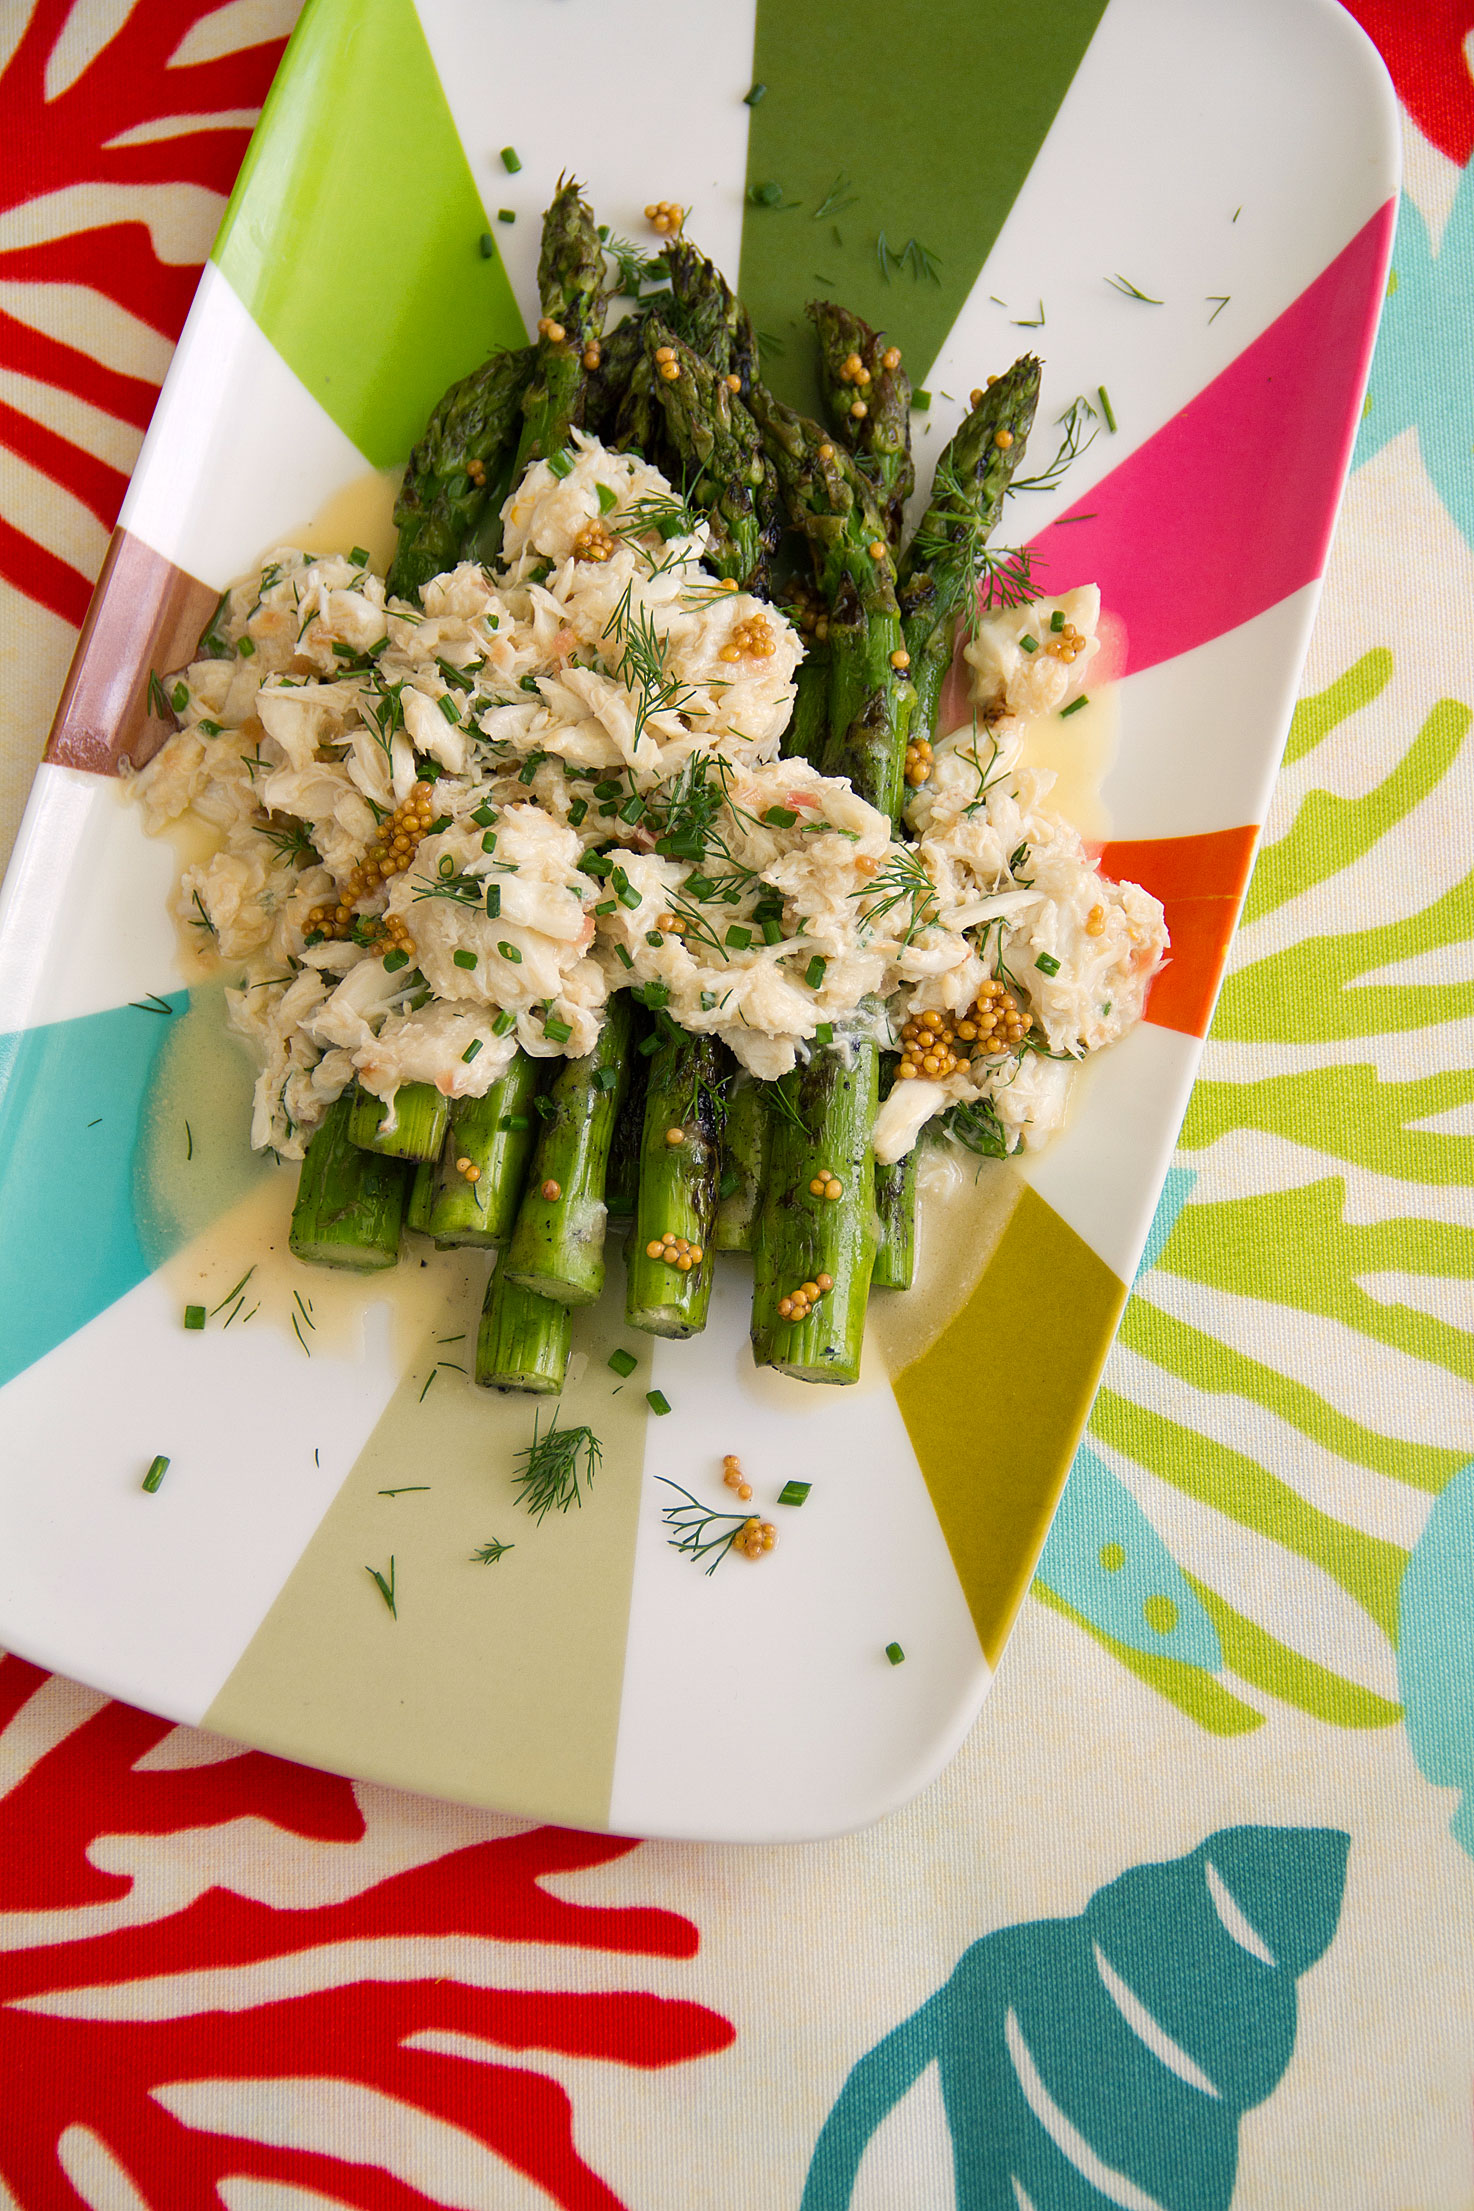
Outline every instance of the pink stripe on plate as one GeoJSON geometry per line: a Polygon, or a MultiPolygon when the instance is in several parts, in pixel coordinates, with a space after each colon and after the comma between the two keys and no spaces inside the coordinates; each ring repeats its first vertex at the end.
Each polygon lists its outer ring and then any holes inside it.
{"type": "Polygon", "coordinates": [[[1155,435],[1077,503],[1089,519],[1060,518],[1031,542],[1050,596],[1092,580],[1127,633],[1124,672],[1141,670],[1189,650],[1250,620],[1322,574],[1351,450],[1391,252],[1395,202],[1390,199],[1285,312],[1155,435]]]}

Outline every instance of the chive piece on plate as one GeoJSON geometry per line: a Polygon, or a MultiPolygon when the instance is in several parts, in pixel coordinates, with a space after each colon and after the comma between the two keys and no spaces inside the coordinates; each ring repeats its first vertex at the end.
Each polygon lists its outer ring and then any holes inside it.
{"type": "Polygon", "coordinates": [[[652,1411],[658,1415],[668,1414],[672,1409],[669,1402],[659,1389],[647,1392],[647,1401],[652,1411]]]}
{"type": "Polygon", "coordinates": [[[801,1506],[810,1494],[812,1483],[795,1480],[791,1480],[785,1483],[778,1496],[777,1501],[780,1505],[801,1506]]]}
{"type": "Polygon", "coordinates": [[[894,1641],[885,1646],[885,1654],[891,1665],[895,1666],[904,1662],[906,1653],[899,1643],[894,1641]]]}
{"type": "Polygon", "coordinates": [[[158,1490],[171,1462],[167,1456],[158,1455],[152,1461],[142,1483],[142,1487],[146,1492],[153,1493],[158,1490]]]}
{"type": "Polygon", "coordinates": [[[626,1378],[636,1370],[638,1361],[635,1355],[623,1348],[617,1348],[609,1357],[607,1363],[610,1369],[622,1378],[626,1378]]]}
{"type": "Polygon", "coordinates": [[[186,1305],[184,1319],[185,1330],[196,1331],[203,1330],[206,1324],[206,1308],[202,1305],[186,1305]]]}
{"type": "Polygon", "coordinates": [[[508,174],[515,174],[521,171],[522,165],[521,159],[514,147],[508,146],[501,149],[500,157],[508,174]]]}

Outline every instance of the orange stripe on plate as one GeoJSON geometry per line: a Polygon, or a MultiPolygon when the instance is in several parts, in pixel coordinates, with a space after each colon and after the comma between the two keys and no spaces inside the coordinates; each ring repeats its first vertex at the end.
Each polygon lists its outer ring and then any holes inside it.
{"type": "Polygon", "coordinates": [[[1101,871],[1110,878],[1138,883],[1162,902],[1171,939],[1171,957],[1151,985],[1145,1016],[1149,1022],[1195,1036],[1205,1036],[1253,861],[1258,828],[1248,824],[1216,832],[1177,838],[1106,843],[1100,858],[1101,871]]]}

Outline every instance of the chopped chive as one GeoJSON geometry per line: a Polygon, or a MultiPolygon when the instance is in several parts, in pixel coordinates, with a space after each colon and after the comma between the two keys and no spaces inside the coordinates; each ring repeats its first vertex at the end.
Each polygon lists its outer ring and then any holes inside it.
{"type": "Polygon", "coordinates": [[[600,482],[596,488],[599,509],[602,514],[607,514],[613,511],[618,502],[618,494],[608,485],[600,482]]]}
{"type": "Polygon", "coordinates": [[[384,955],[383,964],[386,973],[396,973],[409,964],[409,954],[401,948],[395,948],[384,955]]]}
{"type": "Polygon", "coordinates": [[[781,923],[775,919],[770,917],[763,920],[762,926],[764,941],[769,944],[775,944],[783,941],[783,933],[781,923]]]}
{"type": "Polygon", "coordinates": [[[158,1490],[171,1462],[168,1456],[158,1455],[152,1461],[142,1483],[142,1487],[146,1492],[153,1493],[158,1490]]]}
{"type": "Polygon", "coordinates": [[[202,1305],[186,1305],[184,1319],[185,1330],[196,1331],[203,1330],[206,1324],[206,1308],[202,1305]]]}
{"type": "Polygon", "coordinates": [[[500,157],[507,173],[514,174],[520,172],[522,165],[521,160],[514,147],[508,146],[501,149],[500,157]]]}
{"type": "Polygon", "coordinates": [[[519,947],[509,941],[503,940],[498,943],[497,949],[501,956],[511,964],[522,964],[523,956],[519,947]]]}
{"type": "Polygon", "coordinates": [[[593,1078],[595,1090],[607,1092],[616,1088],[618,1083],[618,1072],[614,1067],[605,1066],[596,1070],[593,1078]]]}
{"type": "Polygon", "coordinates": [[[1021,635],[1018,641],[1021,649],[1031,654],[1037,652],[1039,648],[1038,640],[1026,633],[1021,635]]]}
{"type": "Polygon", "coordinates": [[[1117,424],[1108,394],[1103,384],[1098,390],[1098,396],[1100,403],[1100,409],[1105,421],[1109,432],[1113,434],[1117,432],[1117,424]]]}
{"type": "Polygon", "coordinates": [[[459,968],[466,970],[474,970],[478,963],[476,952],[464,949],[458,948],[452,954],[453,963],[459,968]]]}
{"type": "Polygon", "coordinates": [[[487,885],[485,910],[488,919],[500,918],[501,904],[501,886],[495,882],[487,885]]]}
{"type": "Polygon", "coordinates": [[[917,411],[928,411],[931,405],[932,397],[930,391],[924,388],[915,388],[912,394],[912,407],[917,411]]]}
{"type": "Polygon", "coordinates": [[[656,930],[646,932],[645,939],[647,945],[653,948],[660,948],[665,943],[665,938],[661,931],[656,930]]]}
{"type": "Polygon", "coordinates": [[[812,1484],[804,1481],[792,1480],[785,1483],[778,1496],[777,1501],[780,1505],[801,1506],[810,1494],[812,1484]]]}
{"type": "Polygon", "coordinates": [[[493,259],[495,252],[495,243],[491,233],[485,231],[480,234],[479,241],[479,248],[482,259],[493,259]]]}
{"type": "Polygon", "coordinates": [[[188,705],[189,697],[188,687],[181,681],[174,686],[170,696],[170,702],[176,714],[181,714],[188,705]]]}
{"type": "Polygon", "coordinates": [[[565,448],[548,457],[548,467],[559,480],[564,480],[571,474],[574,464],[573,458],[565,448]]]}
{"type": "Polygon", "coordinates": [[[368,1567],[364,1570],[370,1574],[393,1618],[397,1619],[397,1610],[395,1590],[395,1560],[391,1554],[387,1579],[377,1568],[368,1567]]]}
{"type": "Polygon", "coordinates": [[[658,1415],[668,1414],[672,1409],[663,1392],[657,1389],[646,1393],[648,1403],[652,1411],[658,1415]]]}
{"type": "Polygon", "coordinates": [[[531,1125],[529,1117],[525,1115],[510,1115],[502,1117],[500,1125],[503,1130],[527,1131],[531,1125]]]}
{"type": "Polygon", "coordinates": [[[757,81],[752,84],[749,90],[743,97],[744,104],[754,108],[765,96],[768,88],[764,82],[757,81]]]}
{"type": "Polygon", "coordinates": [[[447,721],[459,727],[461,718],[459,709],[455,701],[448,692],[440,696],[437,703],[442,714],[447,721]]]}
{"type": "Polygon", "coordinates": [[[452,826],[452,817],[448,815],[442,815],[429,824],[424,834],[430,836],[442,834],[452,826]]]}
{"type": "Polygon", "coordinates": [[[646,800],[637,792],[618,810],[620,819],[631,825],[638,823],[646,811],[646,800]]]}
{"type": "Polygon", "coordinates": [[[1056,957],[1047,953],[1038,953],[1035,959],[1035,964],[1039,971],[1047,976],[1053,977],[1058,974],[1061,963],[1056,957]]]}
{"type": "Polygon", "coordinates": [[[514,210],[506,208],[498,209],[498,221],[504,224],[513,224],[516,220],[516,214],[514,210]]]}
{"type": "Polygon", "coordinates": [[[893,1641],[885,1647],[885,1654],[892,1667],[904,1662],[906,1655],[902,1646],[897,1642],[893,1641]]]}
{"type": "Polygon", "coordinates": [[[816,1041],[824,1045],[832,1044],[834,1036],[833,1023],[819,1023],[815,1030],[816,1041]]]}
{"type": "Polygon", "coordinates": [[[798,818],[795,811],[779,806],[770,806],[764,812],[762,819],[769,826],[785,828],[793,826],[798,818]]]}
{"type": "Polygon", "coordinates": [[[495,808],[483,802],[470,816],[471,821],[484,828],[492,828],[498,818],[495,808]]]}
{"type": "Polygon", "coordinates": [[[1065,626],[1065,618],[1062,609],[1056,608],[1051,614],[1049,627],[1052,633],[1057,634],[1061,633],[1065,626]]]}
{"type": "Polygon", "coordinates": [[[569,805],[567,818],[570,826],[576,827],[580,826],[587,815],[588,805],[586,800],[579,798],[569,805]]]}
{"type": "Polygon", "coordinates": [[[483,1047],[482,1039],[474,1038],[461,1056],[462,1062],[468,1064],[479,1054],[483,1047]]]}
{"type": "Polygon", "coordinates": [[[627,969],[632,969],[634,965],[633,957],[623,944],[616,943],[615,952],[627,969]]]}
{"type": "Polygon", "coordinates": [[[741,1179],[734,1170],[728,1169],[721,1174],[718,1191],[719,1199],[726,1200],[733,1196],[741,1186],[741,1179]]]}
{"type": "Polygon", "coordinates": [[[516,1016],[507,1009],[502,1009],[496,1016],[492,1024],[494,1034],[498,1036],[504,1036],[512,1032],[516,1025],[516,1016]]]}
{"type": "Polygon", "coordinates": [[[350,550],[349,559],[352,564],[365,569],[369,565],[370,557],[368,551],[360,546],[355,546],[350,550]]]}
{"type": "Polygon", "coordinates": [[[485,831],[481,840],[481,851],[489,854],[495,851],[497,840],[497,835],[495,831],[485,831]]]}
{"type": "Polygon", "coordinates": [[[816,990],[822,986],[827,968],[827,960],[822,956],[816,954],[810,959],[805,972],[805,980],[809,987],[816,990]]]}
{"type": "Polygon", "coordinates": [[[619,903],[629,910],[634,910],[641,904],[642,894],[632,886],[627,883],[618,892],[619,903]]]}
{"type": "Polygon", "coordinates": [[[750,946],[752,939],[750,930],[743,926],[733,924],[726,930],[725,941],[726,946],[737,949],[744,949],[750,946]]]}
{"type": "Polygon", "coordinates": [[[624,1380],[637,1369],[638,1361],[636,1356],[624,1348],[618,1348],[608,1357],[607,1366],[624,1380]]]}
{"type": "Polygon", "coordinates": [[[243,658],[249,658],[254,656],[256,649],[253,639],[246,635],[239,640],[237,647],[238,654],[243,658]]]}
{"type": "Polygon", "coordinates": [[[559,1043],[566,1043],[572,1036],[571,1026],[560,1019],[550,1017],[545,1020],[544,1028],[546,1036],[559,1043]]]}
{"type": "Polygon", "coordinates": [[[618,902],[614,897],[596,902],[593,910],[596,915],[603,917],[615,914],[618,910],[618,902]]]}
{"type": "Polygon", "coordinates": [[[1088,694],[1082,694],[1060,710],[1060,718],[1066,718],[1083,708],[1088,702],[1088,694]]]}
{"type": "Polygon", "coordinates": [[[768,207],[774,207],[782,203],[783,195],[782,187],[774,181],[768,181],[749,187],[748,198],[753,204],[768,207]]]}

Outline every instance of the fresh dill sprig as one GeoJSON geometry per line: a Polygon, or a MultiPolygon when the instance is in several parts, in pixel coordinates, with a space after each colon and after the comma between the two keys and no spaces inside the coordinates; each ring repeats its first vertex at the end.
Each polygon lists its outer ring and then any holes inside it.
{"type": "Polygon", "coordinates": [[[1038,595],[1034,571],[1038,557],[1030,547],[985,549],[978,564],[976,602],[977,614],[1002,609],[1012,609],[1030,604],[1038,595]]]}
{"type": "Polygon", "coordinates": [[[484,903],[487,886],[483,880],[457,871],[449,854],[441,857],[440,870],[434,878],[418,875],[413,879],[418,886],[412,893],[412,901],[440,898],[479,909],[484,903]]]}
{"type": "Polygon", "coordinates": [[[533,1441],[518,1456],[523,1463],[514,1479],[519,1501],[539,1523],[550,1510],[566,1513],[574,1504],[581,1507],[583,1488],[591,1485],[602,1459],[602,1446],[590,1427],[559,1428],[556,1411],[545,1434],[535,1416],[533,1441]]]}
{"type": "Polygon", "coordinates": [[[921,931],[935,922],[940,909],[936,889],[918,853],[904,848],[897,848],[884,868],[868,883],[848,895],[868,902],[861,909],[861,921],[871,929],[900,906],[909,905],[910,913],[901,937],[908,945],[921,931]]]}
{"type": "Polygon", "coordinates": [[[840,213],[857,203],[858,195],[853,192],[851,181],[845,172],[841,171],[813,211],[811,220],[819,221],[840,213]]]}
{"type": "Polygon", "coordinates": [[[672,1547],[699,1560],[711,1557],[704,1571],[709,1575],[721,1564],[744,1529],[750,1516],[741,1513],[731,1514],[706,1508],[679,1484],[666,1477],[656,1477],[666,1486],[671,1487],[682,1501],[662,1507],[662,1520],[672,1532],[667,1539],[672,1547]]]}
{"type": "Polygon", "coordinates": [[[645,283],[664,280],[668,272],[660,253],[647,251],[634,242],[611,232],[603,241],[604,250],[615,263],[615,291],[618,296],[637,297],[645,283]]]}
{"type": "Polygon", "coordinates": [[[292,820],[286,828],[272,827],[269,815],[254,824],[257,834],[274,847],[281,858],[291,861],[310,858],[315,863],[319,858],[313,840],[312,824],[303,820],[292,820]]]}
{"type": "Polygon", "coordinates": [[[154,1014],[168,1016],[172,1015],[173,1008],[158,993],[149,993],[147,1000],[127,1002],[131,1010],[144,1010],[154,1014]]]}
{"type": "Polygon", "coordinates": [[[769,1109],[804,1135],[810,1133],[788,1084],[788,1078],[784,1077],[765,1084],[764,1090],[769,1109]]]}
{"type": "Polygon", "coordinates": [[[220,633],[219,624],[229,605],[230,591],[228,587],[222,594],[199,641],[196,658],[222,659],[231,657],[230,642],[220,633]]]}
{"type": "Polygon", "coordinates": [[[1014,476],[1009,488],[1010,493],[1022,491],[1050,491],[1057,488],[1069,466],[1086,451],[1099,433],[1098,409],[1083,395],[1076,397],[1057,420],[1063,434],[1059,448],[1045,468],[1033,477],[1014,476]],[[1088,436],[1084,434],[1087,425],[1092,425],[1088,436]]]}
{"type": "Polygon", "coordinates": [[[691,690],[665,671],[665,645],[647,608],[634,609],[632,583],[627,585],[602,634],[615,639],[623,648],[616,671],[636,701],[632,741],[637,746],[648,721],[658,713],[675,712],[693,696],[691,690]]]}
{"type": "Polygon", "coordinates": [[[1031,328],[1044,327],[1046,319],[1044,305],[1041,297],[1038,304],[1038,315],[1034,318],[1019,318],[1013,320],[1012,327],[1031,328]]]}
{"type": "Polygon", "coordinates": [[[1208,319],[1210,325],[1230,302],[1232,295],[1205,295],[1207,301],[1213,304],[1214,310],[1208,319]]]}
{"type": "Polygon", "coordinates": [[[473,1562],[483,1564],[496,1563],[516,1545],[493,1540],[472,1553],[473,1562]]]}
{"type": "Polygon", "coordinates": [[[366,1566],[364,1570],[369,1574],[375,1583],[392,1617],[397,1620],[397,1605],[395,1583],[395,1558],[391,1555],[387,1577],[377,1568],[366,1566]]]}
{"type": "Polygon", "coordinates": [[[1147,294],[1128,279],[1118,273],[1104,279],[1108,284],[1126,296],[1146,304],[1164,304],[1162,300],[1147,294]]]}

